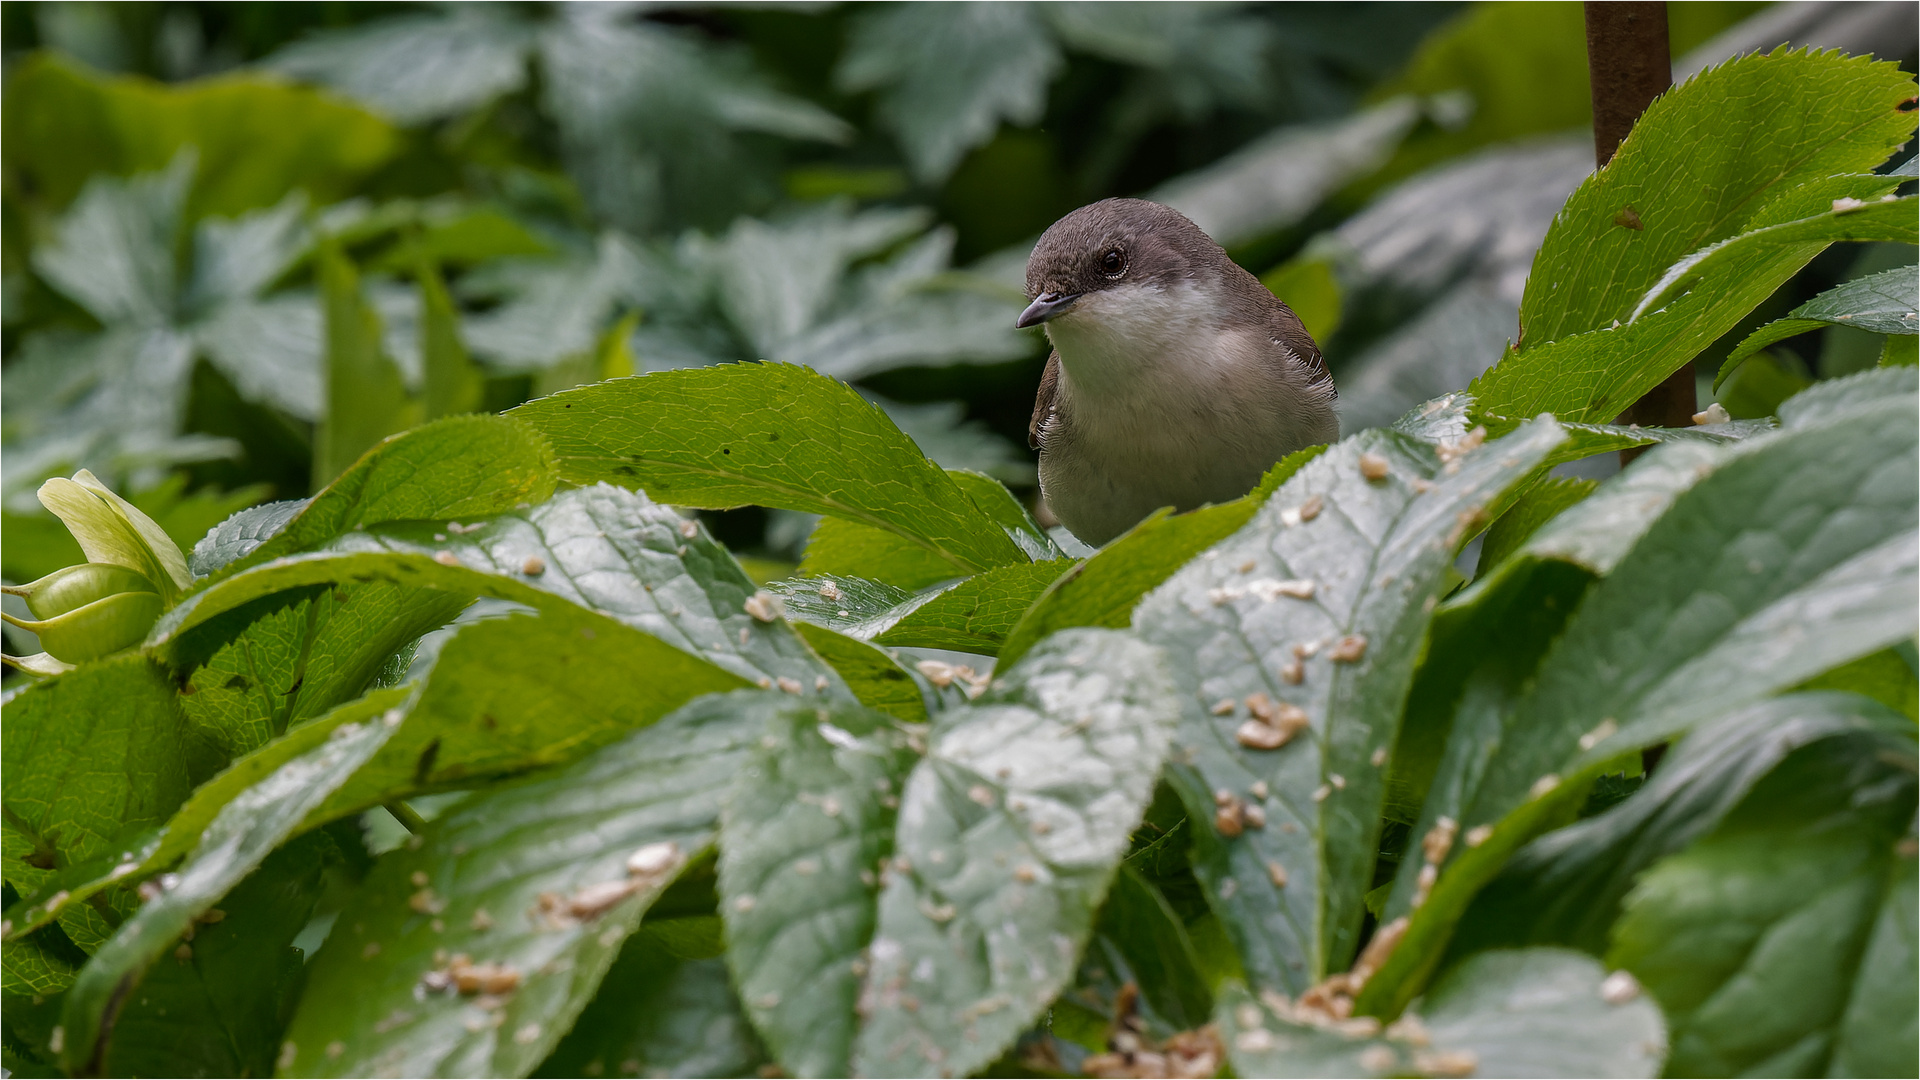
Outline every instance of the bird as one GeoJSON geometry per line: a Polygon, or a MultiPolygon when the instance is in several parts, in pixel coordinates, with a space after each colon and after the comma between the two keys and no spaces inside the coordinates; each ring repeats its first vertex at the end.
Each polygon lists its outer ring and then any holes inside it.
{"type": "Polygon", "coordinates": [[[1038,450],[1041,494],[1057,520],[1085,544],[1101,547],[1162,506],[1184,511],[1246,495],[1271,465],[1296,450],[1339,438],[1335,388],[1318,346],[1298,316],[1188,218],[1170,207],[1141,199],[1110,198],[1074,210],[1045,230],[1027,261],[1027,306],[1015,322],[1018,328],[1042,326],[1054,349],[1046,362],[1029,427],[1029,446],[1038,450]]]}

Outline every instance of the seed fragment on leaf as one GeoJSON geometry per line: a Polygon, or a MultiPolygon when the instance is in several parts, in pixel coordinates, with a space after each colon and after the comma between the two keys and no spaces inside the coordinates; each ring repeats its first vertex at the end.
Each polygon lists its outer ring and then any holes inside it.
{"type": "Polygon", "coordinates": [[[1370,452],[1360,454],[1358,461],[1359,469],[1362,475],[1366,480],[1375,482],[1385,479],[1389,473],[1389,463],[1386,457],[1370,452]]]}

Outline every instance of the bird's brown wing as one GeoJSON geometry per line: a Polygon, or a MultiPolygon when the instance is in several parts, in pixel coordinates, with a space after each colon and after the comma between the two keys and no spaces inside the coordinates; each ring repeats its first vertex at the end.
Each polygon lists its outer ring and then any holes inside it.
{"type": "Polygon", "coordinates": [[[1053,409],[1059,379],[1060,365],[1059,353],[1055,351],[1049,355],[1037,393],[1029,429],[1029,447],[1040,450],[1043,446],[1043,429],[1053,409]]]}
{"type": "Polygon", "coordinates": [[[1326,382],[1331,386],[1331,376],[1318,346],[1298,316],[1287,305],[1276,299],[1269,311],[1269,329],[1272,337],[1296,354],[1306,366],[1313,382],[1326,382]]]}

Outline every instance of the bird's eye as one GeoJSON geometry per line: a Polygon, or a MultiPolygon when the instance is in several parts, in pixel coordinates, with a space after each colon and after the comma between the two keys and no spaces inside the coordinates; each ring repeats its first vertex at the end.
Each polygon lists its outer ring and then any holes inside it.
{"type": "Polygon", "coordinates": [[[1101,261],[1101,266],[1106,274],[1117,277],[1123,272],[1126,266],[1126,258],[1124,252],[1117,248],[1113,248],[1106,252],[1101,261]]]}

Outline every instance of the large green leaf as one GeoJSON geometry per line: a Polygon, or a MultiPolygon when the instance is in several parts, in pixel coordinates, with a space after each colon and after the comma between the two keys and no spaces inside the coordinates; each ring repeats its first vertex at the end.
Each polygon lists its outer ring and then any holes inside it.
{"type": "Polygon", "coordinates": [[[1376,1020],[1339,1021],[1268,992],[1255,999],[1235,983],[1223,998],[1220,1016],[1230,1058],[1239,1075],[1286,1077],[1650,1077],[1659,1074],[1665,1045],[1665,1027],[1659,1009],[1642,995],[1612,991],[1605,970],[1591,958],[1559,949],[1533,949],[1480,954],[1447,974],[1405,1021],[1381,1031],[1376,1020]]]}
{"type": "Polygon", "coordinates": [[[1199,553],[1243,526],[1272,492],[1325,448],[1314,447],[1295,452],[1271,468],[1254,492],[1232,502],[1175,515],[1157,511],[1065,575],[1054,581],[1009,631],[1000,652],[1001,662],[1010,665],[1047,634],[1070,626],[1128,627],[1136,603],[1199,553]]]}
{"type": "Polygon", "coordinates": [[[748,1013],[787,1072],[796,1076],[848,1076],[867,947],[876,923],[877,877],[891,854],[901,784],[917,760],[906,733],[883,714],[845,707],[828,710],[797,703],[762,711],[766,728],[739,775],[723,816],[719,887],[728,943],[727,960],[748,1013]]]}
{"type": "Polygon", "coordinates": [[[634,493],[600,485],[571,491],[532,508],[461,521],[394,521],[338,536],[325,551],[279,558],[217,582],[162,617],[149,641],[173,656],[191,648],[196,634],[215,632],[227,614],[260,598],[315,584],[384,584],[499,597],[571,619],[617,620],[749,680],[797,679],[809,693],[827,672],[726,552],[697,524],[634,493]]]}
{"type": "Polygon", "coordinates": [[[998,653],[1010,630],[1035,601],[1061,574],[1076,565],[1070,559],[1055,560],[997,568],[982,572],[921,602],[872,639],[880,645],[954,650],[991,655],[998,653]]]}
{"type": "Polygon", "coordinates": [[[40,53],[11,71],[6,94],[4,156],[15,181],[58,208],[72,200],[90,178],[101,172],[123,175],[165,167],[184,146],[196,148],[199,168],[191,201],[195,218],[208,212],[228,214],[273,205],[294,189],[304,189],[320,202],[329,202],[355,191],[362,180],[400,149],[399,132],[371,114],[327,95],[252,75],[232,75],[181,85],[168,85],[137,76],[107,77],[92,75],[55,53],[40,53]]]}
{"type": "Polygon", "coordinates": [[[1868,1075],[1905,1072],[1920,1054],[1915,1038],[1914,761],[1910,742],[1903,754],[1834,738],[1801,750],[1759,784],[1709,836],[1649,870],[1628,898],[1608,960],[1632,971],[1658,1000],[1673,1024],[1671,1075],[1868,1075]]]}
{"type": "Polygon", "coordinates": [[[1824,326],[1845,326],[1888,335],[1920,335],[1920,315],[1916,315],[1914,297],[1920,293],[1920,266],[1910,265],[1846,282],[1794,308],[1788,315],[1754,330],[1730,353],[1714,380],[1716,392],[1736,367],[1749,356],[1777,342],[1824,326]]]}
{"type": "Polygon", "coordinates": [[[234,886],[254,871],[314,807],[386,742],[400,714],[388,710],[402,695],[389,691],[345,707],[350,719],[334,729],[338,734],[313,751],[290,762],[222,807],[198,838],[195,855],[176,877],[162,883],[85,965],[66,997],[61,1019],[67,1041],[61,1060],[71,1072],[83,1071],[100,1058],[118,1015],[128,1006],[128,989],[137,985],[142,974],[234,886]]]}
{"type": "Polygon", "coordinates": [[[1434,444],[1379,428],[1342,441],[1301,468],[1242,529],[1148,595],[1134,615],[1139,633],[1168,650],[1180,691],[1181,741],[1189,766],[1172,774],[1196,824],[1194,868],[1257,986],[1297,993],[1345,963],[1357,944],[1392,744],[1415,661],[1454,556],[1482,512],[1528,477],[1565,436],[1547,420],[1443,464],[1434,444]],[[1237,739],[1273,731],[1258,715],[1283,723],[1287,707],[1311,727],[1276,749],[1255,749],[1237,739]],[[1244,828],[1243,801],[1262,824],[1244,828]],[[1361,469],[1384,466],[1384,476],[1368,480],[1361,469]]]}
{"type": "MultiPolygon", "coordinates": [[[[1861,209],[1835,209],[1748,231],[1678,262],[1642,299],[1620,328],[1589,331],[1510,353],[1472,385],[1479,413],[1499,425],[1544,410],[1574,421],[1604,421],[1614,416],[1725,332],[1832,242],[1883,240],[1915,242],[1914,199],[1903,199],[1871,202],[1861,209]],[[1678,288],[1686,290],[1661,306],[1652,306],[1678,288]]],[[[1861,180],[1863,194],[1876,195],[1894,184],[1871,176],[1861,180]]]]}
{"type": "Polygon", "coordinates": [[[741,365],[660,373],[580,388],[528,403],[510,414],[545,433],[553,443],[565,477],[576,483],[606,482],[645,489],[656,498],[681,505],[715,508],[756,504],[840,517],[900,536],[954,567],[954,575],[1028,560],[1016,543],[881,413],[844,384],[795,366],[741,365]]]}
{"type": "Polygon", "coordinates": [[[1112,630],[1067,630],[1053,636],[1000,676],[977,701],[938,715],[927,758],[914,768],[902,795],[893,859],[884,881],[861,1000],[865,1022],[853,1049],[856,1074],[903,1076],[965,1075],[994,1060],[1066,985],[1102,898],[1145,806],[1167,747],[1174,708],[1165,664],[1158,652],[1112,630]]]}
{"type": "Polygon", "coordinates": [[[535,1068],[571,1026],[646,910],[683,868],[712,845],[720,806],[760,728],[749,698],[715,696],[568,766],[466,800],[433,823],[420,846],[407,845],[381,857],[315,959],[301,1006],[290,1028],[282,1072],[299,1075],[360,1076],[387,1070],[415,1076],[525,1076],[535,1068]],[[454,954],[513,973],[495,986],[466,990],[451,984],[460,972],[454,954]]]}
{"type": "Polygon", "coordinates": [[[1913,116],[1897,107],[1914,94],[1911,78],[1889,65],[1837,55],[1778,50],[1773,55],[1744,57],[1703,73],[1662,97],[1648,109],[1608,166],[1596,173],[1569,200],[1536,256],[1521,314],[1521,335],[1516,349],[1474,384],[1481,414],[1511,423],[1547,410],[1568,421],[1607,421],[1727,329],[1828,244],[1838,240],[1910,237],[1913,217],[1898,205],[1855,207],[1892,189],[1892,182],[1868,174],[1913,133],[1913,116]],[[1687,295],[1647,315],[1660,293],[1693,281],[1687,295]]]}
{"type": "MultiPolygon", "coordinates": [[[[1642,534],[1611,574],[1586,597],[1530,677],[1525,663],[1497,683],[1493,697],[1509,699],[1470,723],[1456,722],[1413,836],[1425,836],[1447,817],[1470,842],[1441,852],[1439,882],[1413,917],[1406,937],[1358,1003],[1362,1011],[1395,1012],[1418,988],[1414,970],[1430,970],[1465,905],[1515,849],[1577,808],[1582,784],[1614,759],[1914,634],[1912,612],[1904,597],[1915,576],[1915,423],[1911,398],[1895,397],[1730,447],[1642,534]]],[[[1412,908],[1422,864],[1404,862],[1386,915],[1393,917],[1412,908]]]]}
{"type": "Polygon", "coordinates": [[[265,1076],[271,1074],[281,1035],[297,999],[303,976],[302,953],[290,944],[305,925],[322,891],[325,863],[338,857],[328,836],[314,833],[276,851],[227,895],[218,921],[199,926],[174,956],[160,960],[136,988],[129,988],[127,1006],[118,1014],[104,1048],[104,1076],[265,1076]]]}
{"type": "Polygon", "coordinates": [[[1799,748],[1828,739],[1845,739],[1868,755],[1880,750],[1912,755],[1913,722],[1883,707],[1848,693],[1790,694],[1752,705],[1691,732],[1662,759],[1658,770],[1638,793],[1607,812],[1542,837],[1521,850],[1474,901],[1451,948],[1460,953],[1502,946],[1565,944],[1603,955],[1622,900],[1644,870],[1713,829],[1768,773],[1799,748]]]}
{"type": "Polygon", "coordinates": [[[673,936],[655,928],[661,925],[649,919],[630,937],[600,985],[598,993],[534,1076],[572,1077],[614,1074],[674,1076],[749,1076],[764,1064],[767,1059],[736,997],[723,959],[713,956],[684,956],[673,951],[673,936]]]}
{"type": "Polygon", "coordinates": [[[1891,64],[1829,52],[1781,50],[1768,55],[1746,56],[1708,70],[1658,98],[1640,118],[1606,167],[1594,173],[1568,201],[1540,248],[1522,305],[1522,350],[1628,321],[1645,294],[1683,257],[1747,231],[1828,209],[1825,202],[1779,217],[1777,206],[1798,205],[1793,188],[1840,174],[1870,172],[1913,135],[1914,116],[1898,107],[1914,95],[1913,78],[1891,64]]]}
{"type": "MultiPolygon", "coordinates": [[[[392,521],[477,518],[545,501],[552,495],[558,471],[550,448],[539,434],[507,418],[492,416],[443,418],[379,443],[272,533],[260,538],[254,563],[277,556],[312,550],[350,531],[392,521]]],[[[244,537],[213,541],[219,554],[234,551],[228,564],[257,550],[245,547],[244,537]]]]}
{"type": "MultiPolygon", "coordinates": [[[[47,878],[67,868],[100,861],[117,862],[126,843],[140,831],[164,821],[188,795],[189,738],[164,671],[144,656],[125,655],[86,665],[23,691],[7,702],[0,754],[7,776],[0,829],[0,866],[8,883],[24,896],[33,895],[47,878]]],[[[125,892],[115,891],[58,913],[70,936],[87,949],[103,939],[134,904],[125,892]]]]}

